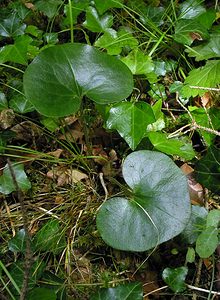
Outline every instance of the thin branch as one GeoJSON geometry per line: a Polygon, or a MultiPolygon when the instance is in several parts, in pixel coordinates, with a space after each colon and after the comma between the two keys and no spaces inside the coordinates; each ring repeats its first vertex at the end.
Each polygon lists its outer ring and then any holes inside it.
{"type": "Polygon", "coordinates": [[[17,194],[18,201],[20,202],[24,231],[25,231],[26,245],[25,257],[24,272],[23,282],[20,294],[20,300],[25,300],[28,288],[28,285],[32,259],[31,242],[28,227],[28,221],[27,212],[24,201],[24,195],[19,186],[14,171],[12,164],[9,158],[7,161],[9,169],[17,194]]]}
{"type": "Polygon", "coordinates": [[[200,89],[204,90],[215,91],[220,92],[220,88],[210,88],[206,87],[194,86],[189,86],[190,88],[195,89],[200,89]]]}

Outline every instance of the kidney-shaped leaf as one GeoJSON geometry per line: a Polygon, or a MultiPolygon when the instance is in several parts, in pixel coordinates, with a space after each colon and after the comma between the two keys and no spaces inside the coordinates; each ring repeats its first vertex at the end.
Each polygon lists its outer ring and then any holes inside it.
{"type": "Polygon", "coordinates": [[[113,198],[106,202],[102,205],[97,216],[97,227],[104,241],[114,248],[129,251],[145,251],[154,247],[174,237],[184,230],[191,213],[191,209],[186,179],[181,171],[169,157],[161,153],[152,151],[142,150],[130,154],[125,160],[123,167],[123,176],[129,187],[133,189],[133,196],[131,200],[119,197],[113,198]]]}
{"type": "Polygon", "coordinates": [[[101,52],[92,46],[75,43],[76,44],[69,44],[57,45],[46,49],[40,53],[28,67],[24,75],[24,90],[27,98],[41,114],[48,116],[59,117],[67,115],[76,112],[80,106],[81,99],[84,95],[96,102],[102,104],[118,102],[129,96],[133,88],[133,84],[132,75],[129,69],[120,61],[116,58],[101,52]]]}

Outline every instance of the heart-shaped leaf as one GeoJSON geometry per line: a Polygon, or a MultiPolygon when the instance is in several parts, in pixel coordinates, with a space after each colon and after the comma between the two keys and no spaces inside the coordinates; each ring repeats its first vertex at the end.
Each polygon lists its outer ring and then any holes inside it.
{"type": "Polygon", "coordinates": [[[154,115],[153,111],[150,105],[144,102],[130,103],[132,102],[122,102],[122,103],[114,105],[110,110],[108,119],[106,124],[109,129],[116,129],[120,135],[124,138],[132,150],[134,150],[140,142],[144,136],[146,132],[147,126],[148,125],[156,121],[154,115]]]}
{"type": "Polygon", "coordinates": [[[168,156],[158,152],[144,150],[131,153],[125,160],[123,167],[123,176],[129,187],[133,189],[133,195],[130,200],[125,198],[117,197],[111,199],[105,202],[101,207],[97,216],[97,227],[104,241],[114,248],[129,251],[145,251],[154,247],[176,236],[185,228],[191,213],[191,209],[186,178],[181,171],[168,156]]]}
{"type": "Polygon", "coordinates": [[[92,295],[91,299],[89,300],[114,300],[118,299],[122,300],[142,300],[143,298],[143,289],[141,283],[130,283],[126,284],[120,285],[115,288],[110,288],[100,289],[96,294],[92,295]]]}
{"type": "Polygon", "coordinates": [[[53,117],[61,117],[75,112],[79,109],[82,97],[86,96],[96,102],[102,104],[118,102],[129,96],[133,88],[133,81],[131,72],[123,63],[116,58],[108,55],[99,51],[93,47],[86,45],[75,43],[77,44],[66,44],[54,46],[46,49],[40,53],[28,67],[24,75],[24,90],[27,98],[41,114],[53,117]]]}

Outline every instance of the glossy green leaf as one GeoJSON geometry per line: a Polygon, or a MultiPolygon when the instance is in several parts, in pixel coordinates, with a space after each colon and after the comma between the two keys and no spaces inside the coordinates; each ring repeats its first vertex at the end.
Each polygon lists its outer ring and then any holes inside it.
{"type": "Polygon", "coordinates": [[[80,106],[82,97],[86,96],[96,102],[102,104],[118,102],[129,96],[133,88],[133,82],[132,75],[128,68],[120,61],[116,58],[100,52],[93,47],[87,45],[77,44],[66,44],[54,46],[42,51],[28,67],[24,75],[24,90],[27,98],[41,114],[52,117],[56,117],[68,115],[77,111],[80,106]]]}
{"type": "Polygon", "coordinates": [[[111,55],[117,55],[121,53],[123,47],[127,46],[131,49],[132,49],[138,46],[138,41],[137,39],[133,37],[132,33],[129,29],[122,27],[124,28],[120,28],[118,32],[111,28],[106,30],[104,34],[95,42],[95,46],[107,49],[107,53],[111,55]]]}
{"type": "Polygon", "coordinates": [[[109,245],[114,248],[127,251],[145,251],[154,247],[172,238],[180,233],[186,226],[191,213],[191,209],[186,178],[172,160],[164,154],[152,151],[143,150],[132,153],[125,159],[122,171],[125,181],[133,191],[133,195],[130,200],[120,197],[111,198],[102,205],[97,216],[97,226],[103,240],[109,245]]]}
{"type": "Polygon", "coordinates": [[[197,21],[208,29],[210,29],[215,21],[216,19],[216,11],[214,9],[211,9],[207,10],[203,13],[199,15],[196,19],[197,21]]]}
{"type": "Polygon", "coordinates": [[[18,96],[14,96],[9,102],[9,107],[14,110],[13,111],[23,114],[30,112],[34,110],[34,106],[28,101],[27,100],[24,96],[20,95],[16,95],[18,96]]]}
{"type": "Polygon", "coordinates": [[[200,0],[185,0],[184,2],[180,4],[180,18],[185,19],[194,19],[205,12],[207,12],[206,11],[205,7],[200,3],[204,2],[200,0]]]}
{"type": "Polygon", "coordinates": [[[175,41],[182,44],[191,45],[193,41],[197,38],[198,35],[199,39],[205,39],[209,37],[206,27],[199,23],[197,22],[199,21],[188,19],[180,19],[177,23],[175,27],[175,33],[173,37],[175,41]]]}
{"type": "Polygon", "coordinates": [[[47,18],[52,18],[57,14],[59,5],[62,4],[63,1],[59,0],[40,0],[35,3],[35,7],[42,12],[47,16],[49,17],[47,18]]]}
{"type": "Polygon", "coordinates": [[[197,162],[195,167],[196,177],[197,181],[201,183],[204,187],[215,193],[220,195],[220,183],[219,185],[220,179],[220,153],[219,149],[213,146],[208,148],[207,154],[203,157],[197,162]]]}
{"type": "MultiPolygon", "coordinates": [[[[3,173],[0,177],[0,193],[7,194],[5,195],[12,193],[10,192],[16,191],[16,186],[15,188],[14,182],[12,178],[12,175],[9,169],[8,165],[6,165],[3,171],[3,173]]],[[[21,190],[27,190],[31,188],[31,186],[30,182],[27,177],[24,171],[24,166],[21,164],[13,164],[12,166],[15,177],[18,185],[21,190]]]]}
{"type": "Polygon", "coordinates": [[[98,292],[91,296],[90,300],[123,300],[142,300],[143,298],[143,289],[141,283],[126,283],[128,284],[119,285],[115,288],[104,288],[99,290],[98,292]]]}
{"type": "MultiPolygon", "coordinates": [[[[45,268],[45,264],[42,259],[38,259],[38,258],[32,263],[29,277],[28,286],[29,288],[33,288],[36,285],[37,281],[42,275],[45,268]]],[[[16,283],[20,290],[23,284],[24,274],[25,262],[22,260],[17,260],[16,262],[12,263],[9,270],[12,277],[16,283]]],[[[13,287],[12,290],[14,289],[13,287]]]]}
{"type": "Polygon", "coordinates": [[[25,231],[26,230],[22,229],[18,231],[14,237],[10,240],[8,244],[9,248],[9,250],[15,253],[18,252],[25,253],[26,247],[26,236],[25,231]]]}
{"type": "Polygon", "coordinates": [[[13,38],[24,34],[24,30],[25,30],[26,26],[25,24],[21,24],[19,18],[17,18],[16,14],[12,14],[9,18],[5,19],[4,20],[0,22],[0,36],[5,37],[11,37],[13,38]]]}
{"type": "Polygon", "coordinates": [[[38,299],[47,300],[56,300],[57,298],[55,291],[51,289],[43,288],[34,288],[27,296],[27,300],[40,300],[38,299]]]}
{"type": "Polygon", "coordinates": [[[161,6],[162,7],[153,6],[149,5],[145,6],[140,17],[141,22],[146,25],[153,24],[151,23],[155,24],[152,26],[161,26],[164,22],[163,18],[165,10],[165,8],[161,6]]]}
{"type": "Polygon", "coordinates": [[[107,13],[104,15],[100,16],[97,11],[94,7],[91,6],[87,8],[86,13],[86,20],[83,24],[85,27],[93,32],[104,32],[113,25],[113,17],[111,14],[107,13]]]}
{"type": "Polygon", "coordinates": [[[106,123],[107,128],[117,130],[119,134],[123,137],[128,144],[133,151],[140,142],[144,136],[146,132],[147,126],[155,121],[154,114],[150,105],[144,102],[130,103],[132,102],[123,102],[113,106],[110,110],[108,119],[106,123]]]}
{"type": "Polygon", "coordinates": [[[0,111],[1,111],[8,108],[8,103],[6,97],[4,93],[0,92],[0,111]]]}
{"type": "Polygon", "coordinates": [[[196,251],[198,255],[202,258],[207,258],[213,254],[217,247],[219,243],[218,236],[218,230],[216,227],[210,226],[212,227],[207,227],[199,236],[196,241],[196,251]]]}
{"type": "Polygon", "coordinates": [[[95,0],[95,7],[96,7],[98,11],[101,15],[109,9],[112,8],[119,8],[123,7],[123,4],[124,0],[110,0],[106,1],[100,0],[95,0]]]}
{"type": "Polygon", "coordinates": [[[27,53],[29,44],[32,42],[32,38],[28,37],[30,36],[23,35],[25,36],[20,36],[16,38],[15,43],[11,45],[7,45],[1,48],[0,49],[0,63],[4,63],[9,61],[21,64],[26,65],[28,61],[27,60],[27,53]]]}
{"type": "Polygon", "coordinates": [[[183,94],[183,96],[188,97],[188,98],[192,96],[194,97],[198,95],[204,95],[204,94],[207,90],[202,88],[215,88],[220,82],[220,71],[219,73],[220,65],[220,60],[211,60],[206,63],[206,65],[197,69],[193,69],[189,74],[184,83],[185,85],[182,90],[183,94]],[[196,88],[192,88],[189,86],[197,87],[198,85],[198,89],[196,88]]]}
{"type": "Polygon", "coordinates": [[[16,234],[8,243],[8,249],[13,252],[16,253],[20,253],[18,252],[25,253],[26,249],[26,241],[27,237],[24,229],[20,229],[16,234]]]}
{"type": "MultiPolygon", "coordinates": [[[[90,0],[71,0],[71,12],[73,25],[77,23],[77,18],[80,13],[85,10],[86,10],[90,3],[90,0]]],[[[64,25],[69,25],[70,23],[70,10],[69,3],[64,6],[64,12],[66,16],[66,17],[63,22],[64,25]]]]}
{"type": "Polygon", "coordinates": [[[190,142],[191,141],[184,138],[174,139],[169,139],[165,133],[159,132],[148,132],[148,137],[155,148],[156,149],[169,155],[176,155],[187,160],[190,160],[195,157],[195,152],[190,142]]]}
{"type": "Polygon", "coordinates": [[[213,227],[211,226],[218,228],[220,220],[220,210],[214,209],[212,210],[208,213],[206,224],[206,227],[213,227]]]}
{"type": "Polygon", "coordinates": [[[180,292],[184,291],[186,289],[185,280],[186,276],[188,272],[188,268],[186,267],[178,267],[178,268],[171,269],[173,268],[165,268],[162,274],[163,280],[167,283],[171,290],[177,293],[180,292]]]}
{"type": "Polygon", "coordinates": [[[181,238],[184,239],[182,240],[188,244],[194,244],[202,230],[205,228],[207,215],[208,215],[208,210],[203,207],[196,205],[192,205],[192,212],[189,220],[186,227],[185,228],[181,234],[181,238]]]}
{"type": "Polygon", "coordinates": [[[122,58],[121,60],[128,66],[132,73],[136,75],[147,74],[153,71],[154,69],[154,65],[151,58],[143,53],[139,48],[135,48],[137,49],[132,50],[127,56],[122,58]]]}
{"type": "Polygon", "coordinates": [[[191,48],[187,48],[185,51],[187,52],[190,57],[195,57],[196,61],[206,60],[212,58],[220,57],[220,46],[219,48],[220,42],[220,33],[217,32],[212,34],[211,33],[209,41],[204,42],[197,46],[191,48]]]}
{"type": "Polygon", "coordinates": [[[59,223],[59,221],[55,219],[51,219],[53,220],[48,221],[37,233],[34,238],[33,242],[37,251],[42,251],[51,252],[55,254],[58,254],[65,248],[66,244],[65,238],[61,230],[59,223]]]}

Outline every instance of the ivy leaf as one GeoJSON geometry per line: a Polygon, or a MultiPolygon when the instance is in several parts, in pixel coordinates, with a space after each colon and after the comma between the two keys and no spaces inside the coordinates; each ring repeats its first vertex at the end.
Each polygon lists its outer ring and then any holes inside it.
{"type": "Polygon", "coordinates": [[[180,15],[179,17],[183,19],[194,19],[206,11],[205,7],[202,5],[200,0],[185,0],[184,2],[180,4],[180,15]]]}
{"type": "Polygon", "coordinates": [[[168,139],[166,134],[161,132],[149,132],[148,135],[147,135],[154,147],[158,150],[167,154],[172,155],[177,155],[187,160],[190,160],[195,157],[195,153],[192,146],[190,142],[184,139],[168,139]]]}
{"type": "Polygon", "coordinates": [[[58,6],[64,1],[58,0],[40,0],[35,3],[35,7],[42,12],[49,18],[51,19],[52,18],[58,13],[58,6]]]}
{"type": "Polygon", "coordinates": [[[20,95],[16,95],[18,96],[14,96],[11,100],[10,98],[9,105],[9,107],[14,111],[18,113],[24,114],[32,111],[36,109],[34,107],[24,96],[20,95]]]}
{"type": "Polygon", "coordinates": [[[180,292],[184,291],[186,289],[185,280],[186,276],[188,272],[188,268],[186,267],[178,267],[178,268],[171,269],[173,268],[165,268],[162,274],[163,279],[173,291],[177,293],[180,292]]]}
{"type": "Polygon", "coordinates": [[[66,245],[65,237],[62,233],[61,235],[59,221],[55,219],[51,219],[53,220],[48,221],[37,233],[34,238],[33,242],[35,246],[36,251],[51,252],[55,254],[60,254],[58,253],[62,252],[66,245]]]}
{"type": "Polygon", "coordinates": [[[57,296],[54,290],[45,288],[35,288],[29,292],[27,296],[27,300],[37,300],[41,299],[48,300],[56,300],[57,298],[57,296]]]}
{"type": "Polygon", "coordinates": [[[211,33],[209,41],[205,42],[204,42],[198,46],[193,47],[191,48],[187,48],[185,51],[188,53],[189,57],[195,57],[196,61],[206,60],[212,58],[220,57],[220,46],[219,48],[220,42],[220,33],[218,32],[216,32],[212,34],[211,33]]]}
{"type": "Polygon", "coordinates": [[[105,288],[101,289],[90,298],[90,300],[114,300],[118,299],[135,300],[142,300],[143,298],[143,291],[142,284],[140,283],[126,283],[128,284],[123,284],[118,286],[115,288],[105,288]]]}
{"type": "MultiPolygon", "coordinates": [[[[28,286],[29,288],[33,288],[36,285],[37,281],[42,275],[45,268],[45,262],[41,259],[37,258],[31,265],[30,274],[28,278],[28,286]]],[[[11,264],[9,270],[12,277],[16,283],[19,288],[21,289],[23,284],[25,269],[24,271],[25,262],[22,260],[17,260],[17,261],[11,264]]],[[[14,292],[14,287],[12,289],[14,292]]]]}
{"type": "Polygon", "coordinates": [[[14,237],[9,241],[8,246],[9,246],[9,250],[15,253],[18,252],[25,253],[26,247],[26,234],[24,229],[20,229],[16,234],[15,237],[14,237]]]}
{"type": "Polygon", "coordinates": [[[210,190],[215,193],[220,195],[220,184],[219,186],[220,179],[220,153],[219,149],[213,146],[209,147],[206,155],[196,163],[195,169],[196,173],[196,180],[200,183],[206,188],[210,190]]]}
{"type": "Polygon", "coordinates": [[[191,213],[191,208],[186,178],[181,171],[169,157],[162,153],[151,151],[144,150],[134,152],[128,155],[124,162],[122,170],[124,178],[129,187],[134,190],[130,200],[122,197],[114,197],[102,204],[97,216],[97,227],[104,241],[113,248],[126,251],[145,251],[155,247],[181,233],[186,226],[191,213]]]}
{"type": "Polygon", "coordinates": [[[218,236],[218,228],[211,226],[209,227],[207,227],[198,237],[196,241],[196,251],[201,258],[207,258],[213,254],[217,247],[219,243],[218,236]]]}
{"type": "MultiPolygon", "coordinates": [[[[73,25],[77,23],[77,18],[80,13],[85,10],[86,10],[90,3],[90,0],[72,0],[71,3],[71,9],[73,25]]],[[[70,23],[70,11],[69,4],[66,4],[64,7],[64,12],[66,16],[67,17],[63,20],[63,24],[65,25],[69,25],[70,23]]]]}
{"type": "Polygon", "coordinates": [[[100,15],[101,15],[109,9],[112,8],[119,8],[123,7],[123,0],[110,0],[106,1],[100,0],[95,0],[95,5],[100,15]]]}
{"type": "Polygon", "coordinates": [[[133,151],[140,142],[144,136],[146,132],[147,125],[151,124],[151,123],[155,122],[154,114],[150,105],[144,102],[130,103],[132,102],[123,102],[113,106],[110,110],[108,119],[106,124],[108,129],[113,129],[117,130],[119,134],[123,137],[128,144],[133,151]]]}
{"type": "Polygon", "coordinates": [[[9,61],[21,64],[26,65],[28,61],[27,60],[27,53],[29,44],[32,42],[32,38],[28,36],[24,35],[25,36],[20,36],[16,38],[15,43],[16,44],[11,45],[7,45],[1,48],[0,49],[0,63],[4,63],[9,61]]]}
{"type": "MultiPolygon", "coordinates": [[[[2,193],[6,195],[12,193],[10,192],[16,191],[16,188],[13,181],[11,173],[7,164],[4,169],[3,172],[3,173],[0,177],[0,193],[2,193]]],[[[27,190],[31,188],[31,186],[30,182],[27,177],[24,171],[24,166],[21,164],[13,164],[12,166],[15,176],[17,182],[20,189],[23,190],[27,190]]]]}
{"type": "Polygon", "coordinates": [[[83,24],[86,28],[93,32],[104,32],[113,25],[113,16],[110,14],[106,14],[102,16],[100,16],[95,8],[90,6],[90,7],[87,8],[86,13],[86,20],[83,24]]]}
{"type": "Polygon", "coordinates": [[[122,58],[121,61],[122,61],[128,66],[132,73],[132,74],[139,75],[144,74],[144,75],[149,73],[153,71],[154,69],[154,65],[151,58],[147,55],[145,55],[139,48],[135,48],[137,49],[132,50],[127,56],[122,58]]]}
{"type": "Polygon", "coordinates": [[[214,60],[206,62],[206,65],[197,69],[193,69],[189,74],[186,79],[184,83],[185,85],[182,90],[182,93],[184,97],[188,98],[192,96],[193,97],[197,96],[198,95],[202,96],[208,90],[204,89],[200,89],[199,87],[209,88],[213,88],[217,86],[220,82],[220,60],[214,60]],[[198,87],[198,89],[196,88],[191,88],[190,86],[198,87]]]}
{"type": "Polygon", "coordinates": [[[10,18],[4,19],[4,20],[0,22],[0,36],[7,37],[11,37],[13,38],[24,34],[24,31],[26,27],[26,25],[20,23],[20,19],[16,17],[16,14],[12,14],[10,18]]]}
{"type": "Polygon", "coordinates": [[[107,49],[107,53],[110,55],[117,55],[121,53],[123,47],[127,46],[131,49],[132,49],[138,46],[138,41],[137,39],[133,37],[132,33],[126,28],[120,28],[118,32],[111,28],[106,30],[104,34],[95,42],[95,46],[107,49]]]}
{"type": "Polygon", "coordinates": [[[175,33],[173,37],[175,41],[182,44],[191,45],[194,40],[197,39],[201,40],[209,37],[208,31],[207,31],[206,27],[199,23],[195,20],[187,19],[180,19],[176,24],[175,29],[175,33]]]}
{"type": "Polygon", "coordinates": [[[160,26],[164,23],[163,18],[165,10],[165,8],[163,7],[159,7],[148,5],[144,9],[143,11],[142,9],[142,13],[140,16],[140,20],[141,20],[143,24],[148,25],[150,19],[150,22],[155,24],[156,26],[160,26]]]}

